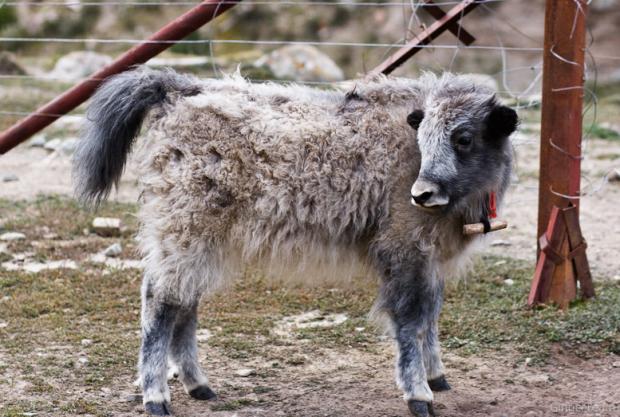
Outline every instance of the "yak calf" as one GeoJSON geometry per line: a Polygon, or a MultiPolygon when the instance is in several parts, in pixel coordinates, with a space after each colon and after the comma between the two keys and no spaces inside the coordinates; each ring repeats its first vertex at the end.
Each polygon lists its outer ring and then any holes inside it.
{"type": "Polygon", "coordinates": [[[508,138],[519,123],[515,112],[499,103],[494,91],[464,76],[427,74],[416,80],[384,77],[358,81],[350,89],[320,90],[296,85],[252,84],[237,75],[220,80],[201,80],[173,72],[139,69],[110,78],[96,93],[88,111],[86,128],[74,158],[74,180],[77,194],[83,202],[98,205],[118,182],[127,158],[144,120],[148,126],[137,149],[141,195],[139,240],[145,266],[142,294],[142,344],[138,366],[146,411],[155,415],[171,415],[170,394],[167,382],[168,366],[175,366],[186,391],[199,401],[215,397],[199,364],[196,340],[197,306],[202,295],[231,280],[242,261],[261,261],[270,268],[292,259],[304,266],[314,263],[332,265],[356,255],[373,267],[382,281],[376,307],[390,318],[397,351],[396,379],[413,416],[432,415],[433,391],[449,389],[440,355],[437,326],[445,278],[454,272],[477,237],[462,236],[462,224],[488,220],[490,195],[501,199],[509,183],[513,152],[508,138]]]}

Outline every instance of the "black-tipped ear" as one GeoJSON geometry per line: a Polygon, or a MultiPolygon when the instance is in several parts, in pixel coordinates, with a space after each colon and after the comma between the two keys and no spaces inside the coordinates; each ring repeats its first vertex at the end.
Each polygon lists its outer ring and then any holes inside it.
{"type": "Polygon", "coordinates": [[[512,109],[506,106],[498,105],[493,108],[487,118],[487,137],[491,139],[497,139],[509,136],[509,135],[515,131],[518,125],[519,121],[517,113],[512,109]]]}
{"type": "Polygon", "coordinates": [[[419,127],[424,117],[424,113],[423,110],[416,110],[414,111],[408,115],[407,120],[408,124],[414,129],[417,130],[419,127]]]}

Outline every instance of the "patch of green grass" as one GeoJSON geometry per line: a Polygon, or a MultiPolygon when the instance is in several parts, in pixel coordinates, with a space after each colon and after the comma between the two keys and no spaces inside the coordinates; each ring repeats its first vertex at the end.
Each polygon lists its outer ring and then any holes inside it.
{"type": "Polygon", "coordinates": [[[584,134],[589,134],[597,138],[605,140],[620,140],[620,133],[617,131],[600,125],[596,123],[584,127],[584,134]]]}
{"type": "Polygon", "coordinates": [[[455,284],[447,291],[445,304],[440,323],[443,345],[449,349],[464,353],[476,353],[483,349],[502,350],[515,350],[539,363],[546,361],[553,343],[559,343],[577,353],[590,354],[597,350],[618,353],[620,337],[620,286],[613,283],[600,283],[596,284],[597,298],[586,302],[576,301],[566,313],[552,306],[529,309],[525,304],[533,272],[531,265],[514,260],[489,257],[478,263],[470,279],[455,284]],[[505,285],[505,279],[513,279],[514,285],[505,285]]]}
{"type": "Polygon", "coordinates": [[[89,229],[94,217],[119,217],[126,228],[126,235],[133,235],[137,229],[136,212],[137,206],[133,204],[110,202],[105,203],[95,212],[85,210],[73,199],[66,197],[54,195],[42,195],[32,202],[0,199],[0,218],[4,220],[4,228],[9,231],[13,230],[25,233],[28,239],[34,239],[45,233],[50,232],[58,234],[61,239],[69,239],[83,234],[83,229],[89,229]]]}

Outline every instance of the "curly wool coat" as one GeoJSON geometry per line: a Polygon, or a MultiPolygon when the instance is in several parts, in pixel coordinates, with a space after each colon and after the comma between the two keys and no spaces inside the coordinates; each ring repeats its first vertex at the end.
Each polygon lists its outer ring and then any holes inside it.
{"type": "Polygon", "coordinates": [[[236,75],[223,80],[194,81],[199,89],[198,93],[169,92],[167,100],[151,112],[147,121],[148,127],[138,149],[139,175],[142,194],[140,242],[146,259],[146,270],[159,294],[182,303],[194,303],[197,295],[216,288],[243,260],[258,259],[268,262],[270,267],[324,265],[323,270],[350,260],[356,254],[363,261],[367,256],[371,241],[387,237],[387,228],[436,257],[440,265],[456,257],[468,239],[462,237],[460,231],[463,220],[478,221],[479,207],[445,217],[417,209],[410,204],[409,190],[416,177],[421,162],[415,132],[407,123],[407,116],[413,108],[423,108],[443,86],[462,93],[453,100],[481,103],[493,95],[492,91],[473,84],[464,77],[426,75],[418,80],[379,78],[355,85],[353,92],[324,91],[298,86],[252,84],[236,75]]]}

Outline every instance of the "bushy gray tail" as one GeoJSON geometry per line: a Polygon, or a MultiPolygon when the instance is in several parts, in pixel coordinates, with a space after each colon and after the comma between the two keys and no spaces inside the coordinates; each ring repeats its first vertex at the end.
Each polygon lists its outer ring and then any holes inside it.
{"type": "Polygon", "coordinates": [[[98,206],[109,194],[113,185],[118,185],[121,176],[134,140],[139,133],[143,120],[149,109],[165,101],[168,93],[176,91],[184,95],[193,95],[199,93],[199,86],[194,78],[181,75],[169,70],[156,71],[145,67],[119,74],[106,81],[98,90],[93,97],[87,112],[85,125],[77,148],[73,158],[73,178],[76,196],[84,204],[98,206]]]}

